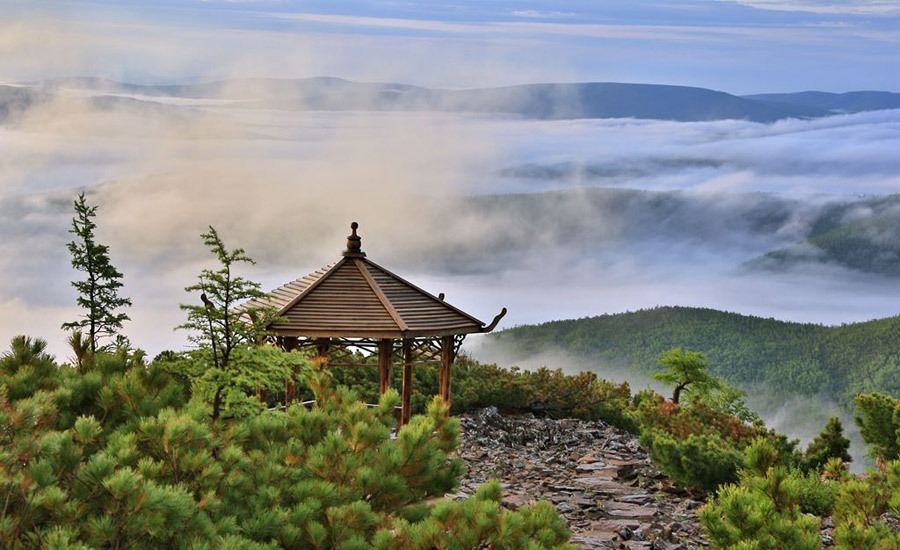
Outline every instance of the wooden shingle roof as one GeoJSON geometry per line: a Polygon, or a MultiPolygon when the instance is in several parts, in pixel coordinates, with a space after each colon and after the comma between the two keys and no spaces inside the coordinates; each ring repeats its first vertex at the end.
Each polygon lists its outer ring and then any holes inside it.
{"type": "Polygon", "coordinates": [[[418,287],[366,258],[360,247],[361,240],[356,234],[357,225],[354,221],[346,250],[339,261],[273,290],[256,304],[273,307],[278,313],[279,320],[268,326],[269,330],[280,336],[317,337],[404,338],[488,332],[494,328],[505,310],[487,327],[479,320],[418,287]]]}

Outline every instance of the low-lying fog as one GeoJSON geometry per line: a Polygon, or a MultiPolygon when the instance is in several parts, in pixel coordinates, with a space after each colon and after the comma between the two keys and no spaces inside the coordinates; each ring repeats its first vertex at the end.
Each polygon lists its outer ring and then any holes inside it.
{"type": "MultiPolygon", "coordinates": [[[[210,223],[218,228],[230,247],[243,247],[259,264],[245,273],[270,289],[337,259],[351,221],[358,221],[368,256],[488,322],[504,306],[509,308],[505,326],[667,305],[703,306],[789,320],[839,324],[900,313],[896,280],[835,267],[809,266],[776,273],[745,268],[744,262],[804,239],[817,215],[828,205],[900,190],[900,110],[765,125],[738,121],[683,123],[637,120],[534,121],[420,113],[302,113],[235,106],[209,100],[114,104],[100,107],[83,99],[91,94],[75,93],[0,124],[0,278],[0,343],[21,332],[48,339],[52,353],[68,357],[60,324],[78,316],[66,244],[73,197],[84,187],[98,208],[98,238],[111,246],[112,261],[125,275],[125,294],[134,298],[126,333],[150,353],[184,347],[186,336],[171,329],[183,320],[177,303],[198,300],[182,291],[211,260],[198,236],[210,223]]],[[[800,427],[794,415],[764,403],[762,390],[753,399],[776,427],[808,440],[825,422],[807,414],[811,427],[800,427]]],[[[612,380],[624,374],[551,356],[524,361],[568,368],[594,368],[612,380]]],[[[479,354],[477,338],[469,348],[479,354]]]]}
{"type": "Polygon", "coordinates": [[[210,260],[198,237],[208,224],[216,225],[229,245],[244,247],[260,264],[248,273],[269,289],[337,259],[351,221],[360,221],[364,247],[371,257],[487,321],[504,305],[511,311],[503,323],[513,325],[671,304],[705,306],[789,320],[840,323],[896,314],[900,308],[894,280],[833,267],[798,269],[778,274],[746,270],[742,263],[803,238],[816,214],[827,204],[900,189],[900,111],[886,111],[765,125],[739,121],[684,123],[637,120],[530,121],[428,113],[302,113],[224,105],[212,98],[184,105],[142,102],[98,107],[74,95],[0,124],[0,236],[0,342],[22,332],[49,339],[52,352],[66,356],[60,324],[77,316],[66,242],[73,197],[83,187],[98,206],[99,238],[110,245],[113,263],[125,273],[125,292],[135,300],[126,330],[135,343],[153,352],[184,345],[184,335],[171,331],[182,319],[176,304],[194,299],[181,291],[210,260]]]}

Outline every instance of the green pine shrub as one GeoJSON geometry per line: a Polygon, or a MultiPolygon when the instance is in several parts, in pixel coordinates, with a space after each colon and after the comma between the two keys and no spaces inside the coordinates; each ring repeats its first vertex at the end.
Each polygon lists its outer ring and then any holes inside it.
{"type": "Polygon", "coordinates": [[[741,464],[741,454],[716,434],[691,434],[683,439],[662,431],[644,430],[640,437],[640,442],[649,452],[655,465],[666,475],[681,484],[708,491],[712,491],[722,484],[736,482],[738,469],[741,464]]]}
{"type": "Polygon", "coordinates": [[[840,485],[835,501],[833,518],[835,526],[834,530],[835,548],[841,550],[871,549],[876,550],[900,550],[900,535],[895,532],[879,517],[887,511],[900,516],[900,459],[886,464],[883,470],[870,470],[865,478],[848,477],[840,485]]]}
{"type": "Polygon", "coordinates": [[[843,436],[843,428],[839,418],[831,417],[823,430],[808,446],[803,457],[804,468],[808,470],[820,470],[831,458],[837,458],[847,463],[852,461],[849,451],[850,440],[843,436]]]}
{"type": "Polygon", "coordinates": [[[839,486],[837,482],[823,480],[817,471],[804,472],[791,468],[789,475],[789,482],[793,485],[797,499],[797,502],[801,512],[819,517],[826,517],[831,516],[839,486]]]}
{"type": "Polygon", "coordinates": [[[533,506],[525,507],[517,514],[509,514],[500,507],[501,490],[499,484],[495,482],[481,487],[474,497],[459,502],[444,501],[436,505],[428,517],[421,521],[413,523],[402,520],[397,522],[392,533],[383,531],[376,535],[373,547],[378,550],[429,550],[437,548],[451,550],[458,550],[482,548],[502,548],[519,549],[544,548],[568,537],[565,523],[549,502],[540,502],[533,506]]]}
{"type": "MultiPolygon", "coordinates": [[[[567,376],[561,369],[540,368],[533,371],[500,367],[495,364],[483,364],[461,355],[451,368],[451,412],[459,414],[493,405],[505,413],[528,413],[555,418],[573,417],[588,420],[600,420],[635,434],[640,429],[631,414],[631,392],[628,383],[616,384],[599,378],[593,373],[585,372],[567,376]]],[[[373,369],[335,368],[333,373],[336,384],[349,386],[364,400],[373,404],[379,397],[378,370],[373,362],[373,369]]],[[[415,366],[413,373],[412,410],[418,413],[423,412],[434,395],[438,393],[438,367],[432,363],[415,366]]],[[[400,378],[395,371],[393,387],[399,391],[400,378]]],[[[366,359],[358,356],[354,360],[361,361],[366,359]]],[[[302,397],[309,399],[312,395],[308,393],[302,397]]]]}
{"type": "Polygon", "coordinates": [[[742,485],[727,484],[718,490],[714,499],[701,510],[699,516],[713,550],[818,550],[821,546],[818,518],[801,514],[798,507],[779,508],[770,496],[756,488],[742,485]]]}
{"type": "Polygon", "coordinates": [[[821,546],[818,518],[804,513],[802,504],[805,490],[805,477],[799,477],[787,467],[779,465],[778,449],[769,441],[759,438],[748,447],[744,461],[747,466],[741,473],[740,485],[728,484],[719,488],[715,495],[700,512],[699,517],[708,535],[710,546],[713,550],[783,550],[818,550],[821,546]]]}
{"type": "Polygon", "coordinates": [[[640,442],[648,451],[655,465],[665,474],[681,484],[707,491],[713,491],[721,484],[737,482],[739,469],[744,466],[744,453],[756,439],[762,438],[769,442],[776,454],[778,464],[787,466],[798,462],[800,457],[795,448],[796,443],[758,423],[748,423],[733,415],[711,407],[702,399],[692,399],[689,403],[677,404],[655,395],[642,395],[634,413],[641,431],[640,442]]]}
{"type": "Polygon", "coordinates": [[[166,372],[163,361],[147,365],[139,352],[97,353],[85,358],[82,371],[47,361],[39,341],[21,339],[0,362],[0,547],[12,550],[36,548],[96,549],[105,548],[275,549],[280,548],[359,549],[390,548],[448,548],[571,549],[565,524],[546,502],[514,512],[501,509],[499,485],[486,485],[474,497],[453,503],[440,498],[456,488],[462,465],[452,454],[458,445],[459,426],[439,399],[433,399],[424,415],[417,415],[392,438],[397,392],[384,394],[375,408],[366,407],[346,388],[334,387],[327,372],[309,372],[309,385],[318,403],[311,409],[296,404],[283,411],[262,411],[257,414],[225,416],[214,422],[206,395],[190,397],[183,379],[166,372]]]}
{"type": "Polygon", "coordinates": [[[900,400],[879,393],[857,394],[856,401],[857,410],[859,414],[855,416],[855,421],[860,429],[860,435],[867,444],[871,446],[871,451],[874,456],[882,460],[895,460],[900,458],[900,400]]]}

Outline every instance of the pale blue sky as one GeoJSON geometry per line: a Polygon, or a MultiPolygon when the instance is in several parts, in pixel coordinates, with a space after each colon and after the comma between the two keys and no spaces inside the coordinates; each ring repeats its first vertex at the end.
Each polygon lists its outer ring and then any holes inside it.
{"type": "Polygon", "coordinates": [[[165,82],[243,76],[298,77],[329,75],[359,80],[400,81],[431,86],[468,87],[543,81],[607,81],[664,83],[707,87],[738,93],[774,91],[878,89],[900,91],[900,0],[616,0],[560,2],[535,0],[456,0],[451,2],[248,0],[125,0],[0,2],[0,80],[19,80],[69,75],[90,75],[137,81],[165,82]]]}

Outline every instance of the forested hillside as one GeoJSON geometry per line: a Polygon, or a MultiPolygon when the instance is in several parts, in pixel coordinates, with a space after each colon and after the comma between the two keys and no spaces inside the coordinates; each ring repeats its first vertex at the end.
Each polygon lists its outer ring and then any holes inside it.
{"type": "Polygon", "coordinates": [[[900,221],[900,195],[887,195],[868,199],[855,203],[834,204],[824,209],[811,228],[807,239],[788,247],[773,251],[747,264],[753,267],[779,269],[805,262],[828,263],[866,272],[897,276],[900,272],[900,230],[897,222],[900,221]]]}
{"type": "Polygon", "coordinates": [[[877,390],[894,395],[900,394],[900,316],[834,327],[786,322],[708,309],[681,307],[661,307],[642,311],[517,327],[500,332],[489,340],[489,346],[499,346],[517,360],[549,350],[561,350],[594,363],[593,369],[601,373],[605,366],[625,366],[639,373],[657,370],[656,359],[660,353],[673,347],[703,351],[709,360],[711,371],[732,383],[743,385],[767,383],[776,391],[811,395],[823,393],[835,397],[842,405],[849,405],[857,392],[877,390]]]}

